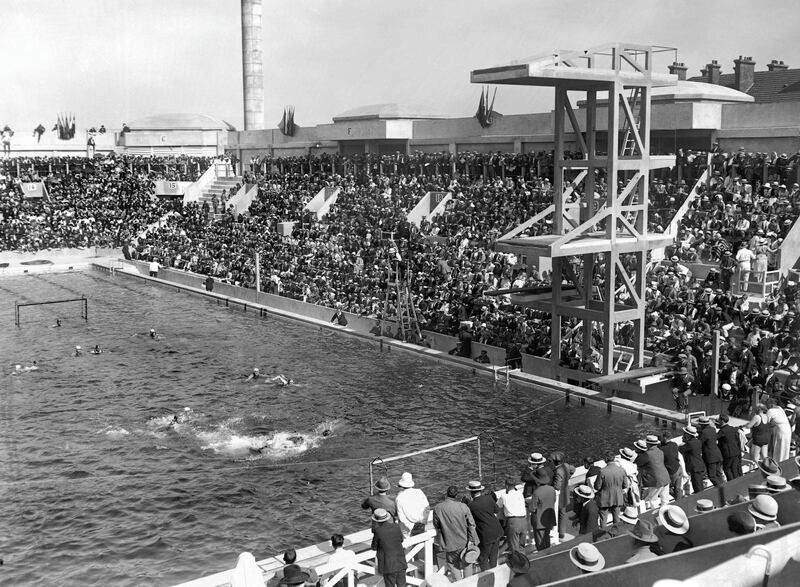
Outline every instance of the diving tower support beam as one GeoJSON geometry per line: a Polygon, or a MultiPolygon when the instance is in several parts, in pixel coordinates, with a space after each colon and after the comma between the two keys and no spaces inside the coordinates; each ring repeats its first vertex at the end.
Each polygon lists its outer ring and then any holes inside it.
{"type": "MultiPolygon", "coordinates": [[[[653,71],[654,47],[617,42],[585,51],[561,51],[505,66],[472,71],[473,83],[551,86],[555,90],[554,127],[554,165],[552,235],[522,236],[514,229],[497,243],[530,250],[531,256],[552,257],[552,297],[549,304],[526,296],[539,310],[546,306],[551,316],[551,370],[553,378],[569,377],[569,370],[561,365],[561,349],[573,339],[564,337],[565,320],[583,320],[580,346],[585,363],[598,363],[601,375],[614,373],[615,332],[624,324],[631,337],[634,357],[631,368],[643,367],[645,335],[645,269],[649,250],[672,243],[673,236],[647,232],[650,170],[674,164],[674,159],[650,156],[650,111],[652,87],[676,85],[678,76],[653,71]],[[564,221],[567,208],[577,203],[580,209],[578,227],[564,221]],[[576,112],[571,99],[573,92],[585,95],[585,110],[576,112]],[[568,136],[583,158],[565,159],[568,136]],[[582,299],[576,301],[573,291],[565,300],[564,285],[574,285],[582,299]],[[598,107],[598,94],[608,95],[607,103],[598,107]]],[[[511,300],[526,305],[524,293],[511,300]]]]}

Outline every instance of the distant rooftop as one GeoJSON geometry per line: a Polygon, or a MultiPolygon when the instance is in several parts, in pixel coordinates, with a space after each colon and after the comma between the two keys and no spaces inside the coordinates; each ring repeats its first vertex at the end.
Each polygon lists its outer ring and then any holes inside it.
{"type": "Polygon", "coordinates": [[[333,117],[333,122],[352,120],[383,119],[442,119],[446,116],[436,114],[424,113],[416,109],[393,103],[381,104],[367,105],[348,110],[340,114],[333,117]]]}
{"type": "Polygon", "coordinates": [[[225,121],[207,115],[192,113],[179,113],[177,114],[164,114],[145,117],[128,123],[129,128],[133,131],[140,130],[213,130],[236,131],[235,127],[225,121]]]}
{"type": "MultiPolygon", "coordinates": [[[[753,97],[755,102],[777,102],[800,101],[800,69],[784,68],[764,71],[753,71],[753,85],[745,92],[753,97]]],[[[736,80],[735,73],[719,74],[719,86],[727,88],[736,88],[736,80]]],[[[703,76],[697,76],[688,79],[692,82],[707,82],[707,78],[703,76]]]]}

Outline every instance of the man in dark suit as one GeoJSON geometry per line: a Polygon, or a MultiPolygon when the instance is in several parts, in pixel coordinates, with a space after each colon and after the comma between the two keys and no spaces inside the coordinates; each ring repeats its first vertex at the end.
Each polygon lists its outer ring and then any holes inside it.
{"type": "Polygon", "coordinates": [[[595,497],[595,491],[589,486],[584,484],[577,486],[574,490],[575,502],[574,504],[577,515],[577,517],[573,524],[578,526],[578,535],[591,534],[593,541],[597,539],[602,532],[599,526],[599,511],[595,497]]]}
{"type": "Polygon", "coordinates": [[[386,587],[406,587],[406,572],[407,564],[402,543],[403,539],[401,530],[397,524],[393,523],[391,514],[382,508],[378,508],[373,512],[372,519],[377,525],[373,530],[372,550],[376,551],[377,572],[383,576],[386,587]]]}
{"type": "MultiPolygon", "coordinates": [[[[374,486],[377,493],[369,496],[365,498],[361,505],[362,509],[369,509],[371,513],[377,509],[381,508],[389,512],[393,519],[397,520],[397,510],[394,498],[388,496],[388,492],[391,486],[387,478],[384,476],[377,481],[374,486]]],[[[373,528],[376,525],[373,521],[373,528]]]]}
{"type": "Polygon", "coordinates": [[[594,488],[597,492],[598,500],[598,506],[602,513],[600,520],[601,526],[605,526],[606,515],[605,512],[610,510],[612,517],[612,522],[615,527],[619,522],[619,510],[624,504],[624,492],[629,486],[629,481],[626,473],[614,460],[614,455],[612,454],[606,457],[607,464],[597,475],[594,488]]]}
{"type": "Polygon", "coordinates": [[[497,567],[499,541],[503,534],[503,529],[498,518],[499,508],[496,498],[493,493],[484,494],[485,487],[478,481],[470,481],[467,488],[470,492],[472,497],[469,507],[475,521],[476,529],[479,540],[480,553],[478,561],[481,571],[497,567]]]}
{"type": "Polygon", "coordinates": [[[539,469],[534,474],[537,486],[533,493],[531,500],[532,522],[535,544],[538,551],[542,551],[550,547],[550,535],[552,528],[556,525],[555,510],[556,492],[553,486],[547,483],[551,479],[545,470],[539,469]]]}
{"type": "Polygon", "coordinates": [[[700,427],[699,439],[701,443],[703,460],[707,470],[708,477],[714,486],[718,486],[722,484],[721,472],[722,456],[717,443],[717,434],[708,416],[703,416],[698,419],[698,423],[700,427]]]}
{"type": "Polygon", "coordinates": [[[678,445],[670,440],[669,434],[662,434],[661,439],[661,449],[664,456],[664,464],[670,477],[670,490],[675,500],[683,498],[682,471],[680,466],[678,445]]]}
{"type": "Polygon", "coordinates": [[[741,460],[741,448],[738,431],[729,425],[729,416],[726,414],[721,414],[716,421],[719,428],[717,435],[717,443],[722,456],[722,467],[727,480],[729,481],[742,475],[741,460]]]}
{"type": "Polygon", "coordinates": [[[690,425],[683,428],[683,444],[679,449],[684,458],[686,470],[691,479],[692,489],[695,493],[703,490],[703,481],[706,474],[706,467],[702,455],[702,445],[698,437],[699,434],[695,426],[690,425]]]}
{"type": "Polygon", "coordinates": [[[569,499],[569,480],[575,471],[575,467],[565,462],[563,452],[558,451],[551,454],[551,459],[555,467],[553,481],[553,485],[558,495],[558,512],[557,518],[559,539],[564,539],[566,532],[567,517],[566,510],[569,499]]]}

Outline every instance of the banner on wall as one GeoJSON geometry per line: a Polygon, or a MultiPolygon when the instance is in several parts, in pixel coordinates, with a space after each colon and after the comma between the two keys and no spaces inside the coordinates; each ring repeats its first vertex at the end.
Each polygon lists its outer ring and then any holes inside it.
{"type": "Polygon", "coordinates": [[[21,182],[20,186],[23,192],[24,197],[33,199],[38,198],[49,198],[44,182],[40,181],[38,182],[21,182]]]}
{"type": "Polygon", "coordinates": [[[185,192],[187,188],[193,182],[183,181],[161,180],[155,182],[156,186],[155,191],[156,195],[163,196],[182,196],[185,192]]]}

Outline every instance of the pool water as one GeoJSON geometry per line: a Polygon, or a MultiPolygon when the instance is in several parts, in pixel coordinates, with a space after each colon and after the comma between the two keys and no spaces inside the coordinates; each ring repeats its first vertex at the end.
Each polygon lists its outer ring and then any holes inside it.
{"type": "MultiPolygon", "coordinates": [[[[488,482],[516,472],[530,451],[564,450],[572,462],[632,443],[647,427],[634,416],[566,402],[558,395],[513,384],[508,387],[462,369],[329,330],[222,306],[213,301],[124,277],[89,271],[81,273],[41,274],[0,280],[0,350],[3,383],[0,393],[0,558],[0,583],[11,585],[170,585],[233,567],[240,551],[251,551],[258,560],[290,546],[299,547],[365,528],[369,519],[359,505],[368,492],[368,465],[375,457],[400,454],[482,433],[483,475],[488,482]],[[20,328],[14,327],[14,303],[84,296],[88,298],[89,321],[82,320],[78,303],[23,308],[20,328]],[[270,377],[280,374],[293,378],[297,385],[244,381],[254,366],[270,377]],[[29,365],[36,359],[40,370],[11,376],[15,364],[29,365]],[[98,344],[105,353],[75,355],[76,344],[87,350],[98,344]]],[[[477,475],[476,446],[471,443],[376,469],[376,474],[388,474],[393,486],[402,471],[409,470],[434,503],[450,484],[462,486],[477,475]]]]}

